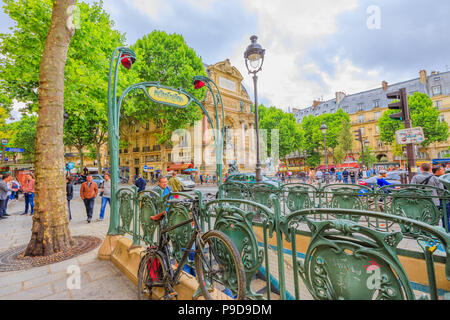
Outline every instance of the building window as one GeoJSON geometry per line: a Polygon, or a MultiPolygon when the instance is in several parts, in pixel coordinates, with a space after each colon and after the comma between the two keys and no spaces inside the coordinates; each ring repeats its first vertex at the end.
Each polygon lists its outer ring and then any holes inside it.
{"type": "Polygon", "coordinates": [[[364,115],[362,114],[358,116],[359,123],[363,123],[364,121],[364,115]]]}
{"type": "Polygon", "coordinates": [[[135,161],[135,165],[139,165],[139,158],[135,158],[134,161],[135,159],[134,163],[135,161]]]}
{"type": "Polygon", "coordinates": [[[440,114],[439,117],[439,121],[441,122],[445,122],[445,118],[443,114],[440,114]]]}
{"type": "Polygon", "coordinates": [[[148,130],[149,130],[149,122],[146,122],[146,126],[145,129],[148,130]]]}
{"type": "Polygon", "coordinates": [[[138,132],[139,132],[139,124],[138,122],[135,126],[135,131],[138,132]]]}
{"type": "Polygon", "coordinates": [[[435,106],[438,110],[441,106],[441,102],[442,101],[438,100],[436,101],[435,102],[435,106]]]}
{"type": "Polygon", "coordinates": [[[432,87],[432,90],[433,96],[438,95],[442,94],[441,93],[441,86],[439,85],[440,86],[436,86],[432,87]]]}
{"type": "Polygon", "coordinates": [[[380,112],[375,112],[374,115],[374,119],[377,121],[380,117],[380,112]]]}
{"type": "Polygon", "coordinates": [[[362,137],[364,134],[364,130],[365,132],[364,127],[362,127],[360,128],[362,137]]]}
{"type": "Polygon", "coordinates": [[[359,103],[358,105],[358,109],[356,110],[361,111],[363,110],[363,103],[359,103]]]}
{"type": "Polygon", "coordinates": [[[379,126],[377,124],[376,129],[376,133],[379,133],[379,126]]]}
{"type": "Polygon", "coordinates": [[[378,108],[380,105],[379,104],[379,100],[378,99],[373,101],[374,103],[374,108],[378,108]]]}

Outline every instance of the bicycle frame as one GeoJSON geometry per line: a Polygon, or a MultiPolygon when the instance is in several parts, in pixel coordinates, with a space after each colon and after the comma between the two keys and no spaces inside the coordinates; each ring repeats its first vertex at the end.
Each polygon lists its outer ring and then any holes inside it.
{"type": "Polygon", "coordinates": [[[168,263],[166,270],[168,270],[170,277],[170,283],[172,286],[178,282],[181,272],[186,262],[190,252],[192,252],[192,245],[196,244],[194,253],[200,252],[203,256],[202,250],[198,250],[204,246],[199,245],[198,236],[202,234],[202,230],[198,221],[197,214],[193,208],[192,213],[192,218],[184,221],[168,228],[163,228],[163,222],[167,219],[165,216],[159,221],[159,225],[161,229],[158,244],[159,251],[161,251],[168,260],[164,263],[168,263]],[[168,246],[169,238],[167,233],[182,226],[194,222],[194,228],[193,233],[189,242],[181,258],[175,271],[173,269],[170,265],[170,261],[172,256],[169,250],[168,246]]]}

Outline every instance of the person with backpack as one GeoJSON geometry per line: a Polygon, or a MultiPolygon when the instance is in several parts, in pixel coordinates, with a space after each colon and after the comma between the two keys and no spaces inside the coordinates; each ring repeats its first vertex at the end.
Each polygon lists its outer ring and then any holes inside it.
{"type": "MultiPolygon", "coordinates": [[[[439,178],[434,175],[433,176],[431,164],[427,163],[422,163],[420,166],[421,172],[417,174],[412,178],[411,183],[412,184],[418,184],[427,185],[435,187],[442,189],[444,189],[444,187],[442,183],[439,179],[439,178]]],[[[438,207],[440,206],[440,201],[438,197],[437,190],[433,190],[432,194],[433,196],[432,202],[438,207]]]]}
{"type": "Polygon", "coordinates": [[[345,170],[342,173],[343,179],[343,183],[348,184],[349,171],[348,173],[347,169],[343,169],[345,170]]]}
{"type": "Polygon", "coordinates": [[[73,191],[72,178],[69,176],[67,176],[66,179],[66,196],[68,205],[68,209],[69,221],[72,220],[71,215],[70,202],[73,198],[73,191]]]}

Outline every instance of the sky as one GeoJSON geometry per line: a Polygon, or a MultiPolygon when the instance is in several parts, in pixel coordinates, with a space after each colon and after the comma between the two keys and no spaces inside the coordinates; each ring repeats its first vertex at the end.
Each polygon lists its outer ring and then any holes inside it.
{"type": "MultiPolygon", "coordinates": [[[[244,85],[253,100],[253,82],[246,69],[243,54],[249,44],[251,35],[258,35],[258,42],[266,50],[263,68],[258,74],[258,101],[268,106],[275,106],[284,110],[295,107],[301,109],[312,105],[313,100],[334,98],[337,91],[350,94],[380,87],[383,80],[392,83],[418,78],[420,70],[425,69],[429,73],[434,70],[443,72],[450,70],[450,43],[449,39],[450,23],[450,1],[446,0],[323,0],[317,1],[303,0],[104,0],[104,7],[116,24],[116,28],[126,34],[128,45],[155,29],[182,34],[188,45],[193,48],[206,64],[214,64],[228,58],[244,77],[244,85]]],[[[7,33],[13,23],[2,10],[0,14],[0,33],[7,33]]],[[[95,0],[84,0],[91,3],[95,0]]]]}

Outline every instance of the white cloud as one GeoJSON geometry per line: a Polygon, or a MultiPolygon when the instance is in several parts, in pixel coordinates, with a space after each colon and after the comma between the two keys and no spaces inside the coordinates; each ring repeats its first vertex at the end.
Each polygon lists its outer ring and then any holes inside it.
{"type": "MultiPolygon", "coordinates": [[[[325,36],[331,36],[338,31],[336,21],[337,15],[357,7],[357,0],[349,0],[293,1],[271,1],[249,0],[244,2],[247,9],[257,15],[258,21],[258,30],[254,31],[258,37],[258,41],[266,50],[266,54],[263,69],[258,75],[258,97],[265,97],[271,104],[283,109],[290,107],[298,107],[302,108],[310,106],[313,100],[322,97],[327,100],[333,98],[336,91],[357,92],[379,85],[378,80],[374,80],[378,75],[376,70],[365,71],[354,67],[349,60],[341,61],[337,58],[332,62],[336,65],[337,71],[333,77],[324,72],[316,65],[304,59],[308,48],[319,43],[325,36]],[[308,80],[307,75],[313,75],[323,81],[308,80]]],[[[234,51],[230,60],[242,73],[244,77],[244,83],[253,93],[253,85],[251,76],[247,73],[243,57],[243,53],[250,42],[248,35],[234,51]]]]}
{"type": "Polygon", "coordinates": [[[144,13],[150,16],[153,20],[158,21],[162,19],[163,13],[166,13],[171,11],[170,6],[163,4],[165,3],[161,0],[126,0],[126,4],[131,5],[132,5],[144,13]]]}

